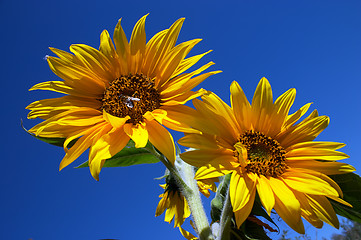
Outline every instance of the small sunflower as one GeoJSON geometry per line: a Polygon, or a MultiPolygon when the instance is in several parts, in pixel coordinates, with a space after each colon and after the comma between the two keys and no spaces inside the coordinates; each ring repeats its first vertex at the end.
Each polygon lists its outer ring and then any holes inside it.
{"type": "Polygon", "coordinates": [[[43,122],[28,130],[40,137],[57,138],[66,138],[64,149],[66,154],[60,164],[60,170],[67,166],[80,156],[86,149],[90,148],[89,159],[89,165],[92,176],[98,180],[100,171],[105,161],[123,149],[131,138],[139,149],[147,144],[148,140],[173,163],[175,159],[175,150],[172,136],[162,125],[171,129],[184,132],[191,131],[186,124],[182,122],[183,115],[192,109],[182,104],[205,93],[206,90],[190,91],[209,76],[220,72],[216,71],[199,74],[215,63],[211,62],[190,73],[184,73],[209,52],[185,58],[190,51],[201,39],[191,40],[175,45],[184,20],[178,19],[170,28],[157,33],[146,43],[145,24],[146,15],[135,24],[129,43],[121,26],[121,19],[115,28],[112,41],[106,29],[101,33],[99,50],[83,44],[77,44],[71,45],[70,50],[73,54],[54,48],[50,48],[58,57],[47,57],[48,64],[53,72],[64,81],[49,81],[37,84],[29,90],[49,90],[67,95],[59,98],[45,99],[31,103],[27,108],[32,111],[28,114],[28,119],[41,118],[43,122]],[[72,147],[68,148],[69,142],[78,139],[72,147]]]}
{"type": "Polygon", "coordinates": [[[190,215],[190,210],[186,198],[182,194],[174,179],[170,178],[170,180],[166,184],[160,185],[165,191],[159,196],[161,199],[158,204],[156,211],[156,217],[161,215],[166,210],[164,222],[165,221],[169,223],[174,219],[174,227],[180,227],[183,223],[190,215]]]}
{"type": "Polygon", "coordinates": [[[301,216],[318,228],[322,227],[324,221],[338,229],[339,223],[334,210],[328,199],[334,200],[346,205],[350,205],[342,199],[342,192],[338,185],[327,175],[340,174],[351,172],[355,170],[352,166],[335,161],[348,158],[346,154],[335,150],[345,146],[341,143],[313,141],[329,124],[329,118],[325,116],[319,116],[316,110],[300,122],[296,123],[306,112],[311,104],[307,104],[294,113],[289,115],[289,111],[294,101],[296,93],[295,89],[288,90],[273,102],[271,87],[267,79],[261,78],[251,104],[247,100],[246,96],[237,82],[231,83],[231,108],[212,92],[201,97],[203,101],[195,99],[193,103],[197,111],[189,118],[190,125],[202,133],[188,133],[178,142],[182,145],[197,149],[181,154],[181,158],[188,163],[199,168],[196,174],[195,179],[206,179],[231,174],[230,187],[230,198],[238,228],[249,215],[257,193],[268,215],[273,208],[289,226],[299,233],[304,233],[304,228],[301,216]]]}

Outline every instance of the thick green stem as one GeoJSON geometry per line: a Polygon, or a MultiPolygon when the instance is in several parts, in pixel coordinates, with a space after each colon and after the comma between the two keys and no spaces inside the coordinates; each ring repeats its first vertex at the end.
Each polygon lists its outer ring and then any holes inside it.
{"type": "Polygon", "coordinates": [[[165,156],[159,153],[155,149],[149,148],[147,149],[155,156],[165,165],[172,175],[180,188],[183,195],[186,199],[193,216],[195,226],[200,240],[214,240],[207,217],[205,213],[196,182],[194,179],[194,174],[193,167],[180,160],[180,166],[182,173],[183,179],[180,173],[174,165],[165,158],[165,156]]]}
{"type": "Polygon", "coordinates": [[[198,232],[200,240],[213,240],[214,238],[211,231],[207,216],[206,216],[201,199],[200,193],[198,190],[197,182],[194,178],[194,171],[192,166],[188,164],[181,160],[181,168],[183,175],[184,179],[191,190],[191,192],[187,193],[183,193],[186,198],[192,214],[194,220],[195,226],[198,232]]]}

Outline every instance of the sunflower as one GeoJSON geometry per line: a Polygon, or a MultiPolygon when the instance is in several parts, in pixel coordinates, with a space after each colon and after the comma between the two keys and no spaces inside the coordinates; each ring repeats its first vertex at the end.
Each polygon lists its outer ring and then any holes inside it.
{"type": "Polygon", "coordinates": [[[342,192],[338,185],[327,175],[340,174],[351,172],[355,170],[352,166],[335,161],[348,158],[346,154],[335,150],[345,146],[341,143],[332,142],[312,141],[329,125],[329,118],[325,116],[319,116],[316,110],[299,122],[295,123],[308,111],[310,104],[306,104],[294,113],[289,115],[289,111],[294,101],[296,93],[295,89],[288,90],[273,102],[271,86],[266,78],[261,78],[253,97],[251,105],[237,82],[231,83],[231,108],[217,96],[210,92],[202,97],[203,101],[196,99],[192,101],[197,111],[190,116],[190,125],[202,133],[189,133],[179,140],[180,145],[197,149],[181,154],[181,158],[188,163],[199,168],[195,175],[195,179],[206,179],[231,174],[230,187],[230,198],[238,228],[250,214],[257,193],[265,210],[270,214],[273,208],[291,228],[300,233],[305,233],[301,216],[318,228],[322,227],[324,221],[338,229],[339,223],[334,210],[328,199],[334,200],[346,205],[350,205],[342,199],[342,192]]]}
{"type": "Polygon", "coordinates": [[[164,222],[165,221],[169,223],[174,219],[174,227],[179,227],[183,224],[184,220],[190,216],[190,210],[186,198],[182,194],[174,179],[170,178],[171,180],[166,183],[167,184],[159,185],[165,190],[163,194],[159,195],[161,199],[158,204],[156,211],[156,217],[161,215],[166,210],[164,222]]]}
{"type": "Polygon", "coordinates": [[[189,73],[184,73],[209,52],[185,58],[190,51],[201,39],[191,40],[175,45],[184,19],[177,20],[171,27],[156,34],[147,42],[145,31],[146,14],[135,24],[129,43],[119,21],[114,31],[113,37],[114,45],[106,29],[101,33],[99,50],[83,44],[75,44],[70,46],[70,50],[73,54],[54,48],[49,48],[58,57],[47,57],[47,61],[52,71],[63,80],[43,82],[35,85],[29,90],[49,90],[67,95],[62,97],[37,101],[30,104],[27,108],[32,111],[28,114],[28,119],[39,118],[45,120],[28,131],[38,136],[50,138],[66,138],[64,145],[65,155],[60,164],[60,170],[67,166],[80,156],[86,149],[90,148],[89,157],[89,165],[92,176],[98,180],[100,171],[105,161],[123,149],[131,138],[138,149],[146,146],[148,140],[173,163],[175,159],[175,150],[172,136],[164,126],[177,131],[191,131],[186,124],[182,122],[182,117],[190,108],[182,104],[203,94],[206,90],[190,91],[209,76],[221,71],[216,71],[199,74],[215,63],[211,62],[189,73]],[[76,139],[76,143],[70,147],[69,143],[76,139]]]}

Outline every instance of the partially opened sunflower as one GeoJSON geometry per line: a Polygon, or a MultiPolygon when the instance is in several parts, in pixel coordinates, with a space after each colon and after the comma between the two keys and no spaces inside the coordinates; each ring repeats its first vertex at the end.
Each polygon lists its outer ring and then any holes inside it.
{"type": "Polygon", "coordinates": [[[119,21],[114,31],[113,42],[105,29],[100,36],[100,46],[98,50],[86,45],[80,44],[71,45],[70,50],[73,54],[53,48],[49,48],[59,57],[48,57],[47,60],[52,71],[64,81],[49,81],[37,84],[29,90],[48,90],[67,95],[59,98],[47,99],[34,102],[27,107],[31,111],[27,118],[39,118],[46,120],[30,129],[30,132],[42,137],[55,138],[66,138],[64,149],[66,154],[60,164],[60,170],[67,166],[80,156],[86,149],[90,148],[89,159],[89,165],[92,176],[98,180],[99,173],[105,161],[124,148],[131,138],[139,149],[147,144],[148,140],[172,162],[176,159],[173,140],[170,134],[162,125],[178,131],[187,131],[188,126],[182,122],[182,115],[190,109],[182,104],[205,93],[203,89],[194,92],[190,90],[209,76],[219,71],[200,74],[214,63],[211,62],[190,73],[184,73],[209,52],[185,58],[190,51],[201,39],[195,39],[175,45],[184,19],[179,19],[169,28],[158,33],[146,43],[145,24],[146,15],[137,22],[134,28],[129,43],[119,21]],[[68,149],[68,145],[73,139],[78,139],[76,143],[68,149]]]}
{"type": "Polygon", "coordinates": [[[170,223],[174,218],[174,227],[179,227],[183,224],[185,219],[189,217],[191,213],[186,199],[181,192],[175,180],[169,180],[167,184],[159,185],[164,189],[164,193],[159,196],[161,199],[158,204],[156,211],[156,217],[161,215],[165,210],[165,217],[164,221],[170,223]]]}
{"type": "Polygon", "coordinates": [[[257,193],[266,211],[270,214],[273,208],[279,215],[291,228],[300,233],[304,233],[304,228],[301,216],[316,227],[321,228],[324,222],[336,227],[340,226],[335,212],[328,199],[334,200],[346,205],[350,205],[342,199],[342,192],[338,185],[327,175],[340,174],[354,171],[353,166],[335,161],[348,158],[346,154],[335,150],[345,146],[341,143],[331,142],[313,141],[328,125],[330,119],[326,116],[319,116],[316,110],[300,122],[296,123],[308,110],[311,104],[307,104],[289,116],[289,111],[294,101],[296,93],[295,89],[290,89],[273,102],[271,87],[267,79],[261,78],[251,104],[247,100],[246,96],[237,82],[231,83],[231,108],[212,92],[202,96],[202,100],[194,99],[193,103],[196,109],[188,119],[192,127],[202,133],[188,133],[178,142],[182,145],[197,149],[181,154],[181,158],[188,163],[199,168],[196,174],[195,179],[206,179],[231,174],[230,187],[230,198],[238,228],[250,214],[257,193]]]}

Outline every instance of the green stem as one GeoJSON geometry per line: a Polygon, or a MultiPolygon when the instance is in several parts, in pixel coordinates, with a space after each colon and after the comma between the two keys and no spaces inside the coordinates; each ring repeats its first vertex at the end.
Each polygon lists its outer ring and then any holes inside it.
{"type": "Polygon", "coordinates": [[[231,227],[230,229],[231,222],[233,215],[233,210],[231,204],[229,193],[229,187],[227,190],[227,193],[223,207],[221,215],[220,224],[220,230],[217,240],[229,240],[230,238],[230,233],[231,227]]]}
{"type": "Polygon", "coordinates": [[[167,168],[180,186],[185,191],[191,191],[191,190],[183,180],[179,174],[178,170],[177,170],[171,162],[163,155],[157,152],[153,147],[150,147],[146,149],[160,160],[167,168]]]}
{"type": "Polygon", "coordinates": [[[206,216],[201,199],[200,193],[198,189],[197,181],[194,178],[194,171],[192,166],[188,164],[181,160],[181,169],[185,180],[189,187],[192,191],[189,193],[185,193],[184,195],[186,198],[192,214],[194,220],[195,226],[199,235],[199,240],[212,240],[214,239],[211,231],[207,216],[206,216]]]}
{"type": "Polygon", "coordinates": [[[183,174],[184,180],[181,176],[180,173],[174,165],[163,155],[159,153],[153,148],[146,148],[155,156],[165,165],[172,175],[180,188],[183,195],[186,199],[193,216],[195,226],[200,240],[214,240],[207,217],[205,213],[196,182],[194,179],[194,174],[193,167],[187,164],[181,160],[181,169],[183,174]]]}

